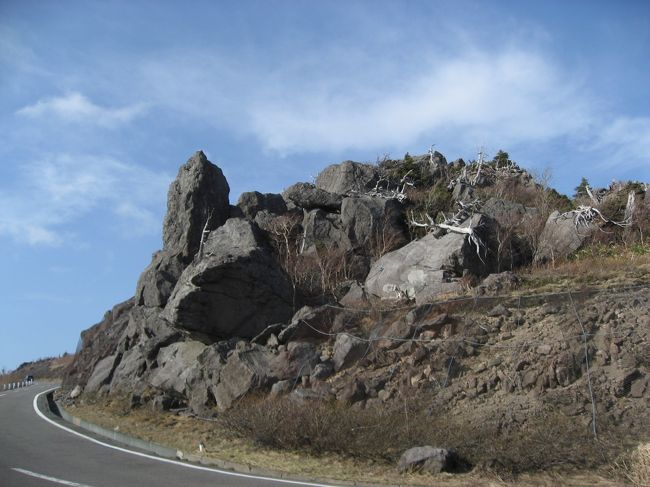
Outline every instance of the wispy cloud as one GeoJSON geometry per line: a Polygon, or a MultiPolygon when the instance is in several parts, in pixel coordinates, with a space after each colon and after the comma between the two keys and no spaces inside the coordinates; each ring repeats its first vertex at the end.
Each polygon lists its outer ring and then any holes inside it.
{"type": "Polygon", "coordinates": [[[650,163],[650,117],[621,117],[614,118],[603,126],[596,141],[595,146],[601,153],[601,159],[596,163],[603,168],[610,168],[622,164],[631,168],[638,167],[647,168],[650,163]]]}
{"type": "Polygon", "coordinates": [[[353,92],[364,88],[354,85],[351,92],[342,92],[335,82],[328,86],[321,83],[315,90],[307,86],[299,90],[270,93],[249,108],[253,123],[252,128],[267,148],[280,152],[353,149],[385,145],[408,146],[423,136],[451,132],[456,136],[462,132],[467,139],[485,138],[507,142],[511,140],[538,140],[583,130],[591,117],[586,101],[579,91],[580,87],[559,75],[552,65],[540,56],[520,51],[506,51],[496,56],[482,52],[470,52],[464,57],[441,61],[416,75],[403,80],[399,87],[386,90],[376,89],[372,97],[358,96],[353,92]]]}
{"type": "Polygon", "coordinates": [[[120,108],[112,108],[99,106],[82,94],[77,92],[72,92],[63,96],[44,98],[39,100],[33,104],[24,107],[15,112],[20,116],[32,118],[54,117],[62,121],[70,123],[83,123],[97,125],[110,128],[129,122],[144,113],[146,107],[143,103],[120,108]]]}
{"type": "Polygon", "coordinates": [[[123,230],[124,236],[151,234],[159,231],[161,218],[159,214],[163,196],[172,177],[165,174],[159,174],[141,166],[126,164],[112,158],[87,155],[58,154],[26,165],[23,169],[20,178],[11,189],[0,190],[0,235],[5,235],[18,242],[34,245],[60,245],[73,238],[68,228],[82,217],[101,208],[114,217],[114,225],[123,230]]]}

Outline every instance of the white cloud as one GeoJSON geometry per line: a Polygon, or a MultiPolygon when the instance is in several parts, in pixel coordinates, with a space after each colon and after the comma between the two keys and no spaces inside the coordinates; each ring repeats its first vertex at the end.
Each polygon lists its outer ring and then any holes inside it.
{"type": "Polygon", "coordinates": [[[58,154],[30,164],[23,169],[20,179],[14,182],[12,189],[0,191],[0,235],[6,235],[18,242],[34,245],[61,245],[73,238],[70,230],[79,219],[100,209],[105,210],[116,219],[106,224],[113,224],[122,230],[124,236],[151,234],[159,231],[162,218],[157,212],[161,206],[171,177],[165,174],[159,174],[141,166],[129,165],[111,158],[83,155],[58,154]]]}
{"type": "Polygon", "coordinates": [[[604,124],[595,144],[595,148],[600,150],[601,155],[607,150],[607,157],[596,162],[601,167],[614,167],[619,166],[647,168],[650,164],[650,117],[616,117],[604,124]]]}
{"type": "Polygon", "coordinates": [[[550,62],[540,56],[522,51],[509,50],[496,55],[484,52],[471,51],[461,58],[443,60],[413,76],[402,80],[402,86],[384,91],[376,89],[371,97],[354,95],[364,87],[352,86],[352,92],[341,92],[335,83],[328,87],[321,84],[314,90],[307,86],[282,93],[267,93],[264,99],[249,107],[254,131],[268,149],[282,152],[355,149],[386,145],[407,147],[421,137],[449,132],[464,133],[466,138],[490,139],[503,143],[513,140],[539,141],[565,134],[579,132],[587,126],[592,115],[579,86],[562,77],[550,62]]]}
{"type": "Polygon", "coordinates": [[[67,123],[87,123],[111,128],[126,123],[143,114],[145,110],[145,104],[137,104],[121,108],[110,108],[102,107],[94,103],[81,93],[71,92],[64,96],[44,98],[31,105],[26,106],[16,111],[17,115],[32,118],[41,118],[54,117],[67,123]]]}

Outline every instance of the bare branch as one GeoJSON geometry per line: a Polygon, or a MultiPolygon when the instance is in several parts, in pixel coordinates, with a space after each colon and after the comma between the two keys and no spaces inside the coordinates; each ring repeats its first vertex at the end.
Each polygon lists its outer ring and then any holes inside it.
{"type": "Polygon", "coordinates": [[[213,210],[211,210],[207,218],[202,231],[201,236],[200,244],[198,252],[199,259],[203,259],[203,250],[205,242],[210,232],[209,225],[213,214],[213,210]]]}

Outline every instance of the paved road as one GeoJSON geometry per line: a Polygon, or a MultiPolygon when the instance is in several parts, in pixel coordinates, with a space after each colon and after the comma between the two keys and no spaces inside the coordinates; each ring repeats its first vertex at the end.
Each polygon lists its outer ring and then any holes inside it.
{"type": "Polygon", "coordinates": [[[258,486],[263,487],[314,486],[319,484],[303,483],[228,475],[215,470],[189,468],[177,462],[162,462],[150,458],[134,455],[97,444],[59,428],[38,416],[33,407],[34,396],[52,387],[47,385],[34,385],[27,388],[4,392],[0,392],[0,486],[5,487],[41,487],[63,485],[74,487],[163,487],[168,486],[191,487],[223,486],[242,487],[258,486]]]}

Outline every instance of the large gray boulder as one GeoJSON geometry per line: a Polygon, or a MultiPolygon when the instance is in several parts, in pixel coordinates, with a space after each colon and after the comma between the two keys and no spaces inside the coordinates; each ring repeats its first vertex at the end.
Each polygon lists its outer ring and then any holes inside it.
{"type": "MultiPolygon", "coordinates": [[[[487,252],[483,250],[480,258],[475,247],[465,234],[451,232],[439,238],[432,233],[380,258],[371,268],[365,283],[365,290],[368,295],[383,299],[395,299],[404,298],[415,299],[418,304],[425,303],[439,295],[456,292],[461,289],[458,279],[465,271],[478,276],[489,274],[491,266],[486,256],[487,252]]],[[[463,223],[465,227],[472,226],[484,242],[490,242],[487,233],[491,227],[491,222],[487,217],[477,214],[463,223]]]]}
{"type": "Polygon", "coordinates": [[[536,211],[533,209],[528,209],[523,205],[516,202],[494,198],[489,198],[481,208],[481,212],[496,221],[499,225],[507,227],[515,226],[520,224],[526,219],[528,215],[532,214],[536,211]]]}
{"type": "Polygon", "coordinates": [[[167,201],[167,211],[163,225],[163,250],[154,254],[151,263],[141,275],[136,287],[136,304],[154,307],[164,307],[180,275],[185,267],[195,256],[199,248],[204,228],[211,231],[222,225],[228,219],[230,211],[229,198],[229,186],[220,168],[211,163],[202,152],[198,151],[180,168],[176,179],[170,185],[167,201]]]}
{"type": "Polygon", "coordinates": [[[594,222],[586,226],[582,225],[578,227],[575,223],[573,214],[561,214],[555,210],[548,218],[539,240],[538,247],[533,260],[538,263],[550,262],[567,257],[579,249],[594,233],[599,228],[594,222]]]}
{"type": "Polygon", "coordinates": [[[363,193],[374,187],[379,178],[379,171],[377,167],[369,164],[363,164],[351,161],[346,161],[339,164],[333,164],[324,169],[318,176],[316,180],[316,187],[329,192],[341,195],[346,195],[354,193],[363,193]]]}
{"type": "Polygon", "coordinates": [[[309,183],[297,183],[285,189],[282,195],[285,200],[300,208],[308,210],[317,209],[322,209],[333,212],[340,210],[342,199],[341,195],[326,191],[309,183]]]}
{"type": "Polygon", "coordinates": [[[268,213],[278,215],[287,212],[287,205],[282,195],[271,193],[263,194],[256,191],[242,193],[236,205],[246,219],[254,220],[257,214],[262,211],[267,211],[268,213]]]}
{"type": "Polygon", "coordinates": [[[179,277],[186,266],[186,262],[183,261],[182,255],[172,251],[162,250],[154,253],[151,262],[142,273],[137,283],[135,299],[137,304],[152,307],[164,307],[176,284],[179,277]]]}
{"type": "Polygon", "coordinates": [[[303,235],[302,252],[307,253],[338,250],[345,252],[352,251],[353,247],[342,224],[340,215],[329,213],[319,209],[315,209],[305,214],[303,221],[303,227],[304,231],[303,235]]]}
{"type": "Polygon", "coordinates": [[[230,219],[221,227],[211,233],[206,241],[202,259],[194,262],[186,268],[164,310],[163,315],[167,320],[184,329],[197,331],[221,338],[236,336],[251,339],[271,323],[286,322],[292,315],[292,289],[287,277],[264,244],[261,234],[254,224],[244,219],[230,219]]]}
{"type": "Polygon", "coordinates": [[[404,211],[402,205],[397,200],[365,196],[344,198],[341,207],[341,224],[349,240],[355,249],[360,250],[367,255],[380,255],[402,246],[408,241],[404,224],[404,211]]]}
{"type": "Polygon", "coordinates": [[[167,391],[172,391],[185,396],[187,386],[186,381],[193,367],[196,366],[198,356],[204,351],[206,347],[203,343],[195,341],[189,341],[185,342],[177,342],[160,349],[157,358],[157,366],[152,372],[149,378],[149,382],[153,387],[167,391]]]}
{"type": "Polygon", "coordinates": [[[349,367],[368,353],[370,346],[368,341],[346,333],[342,333],[337,335],[333,348],[333,359],[334,369],[338,371],[343,369],[349,367]]]}
{"type": "Polygon", "coordinates": [[[215,401],[220,410],[228,409],[235,401],[250,391],[270,385],[270,366],[273,355],[266,349],[258,345],[251,345],[234,350],[229,356],[225,364],[220,369],[218,384],[213,388],[215,401]]]}
{"type": "Polygon", "coordinates": [[[457,462],[456,457],[456,453],[452,450],[427,446],[415,447],[405,451],[400,458],[398,465],[398,471],[401,473],[423,473],[436,474],[445,471],[449,471],[454,469],[457,462]]]}

